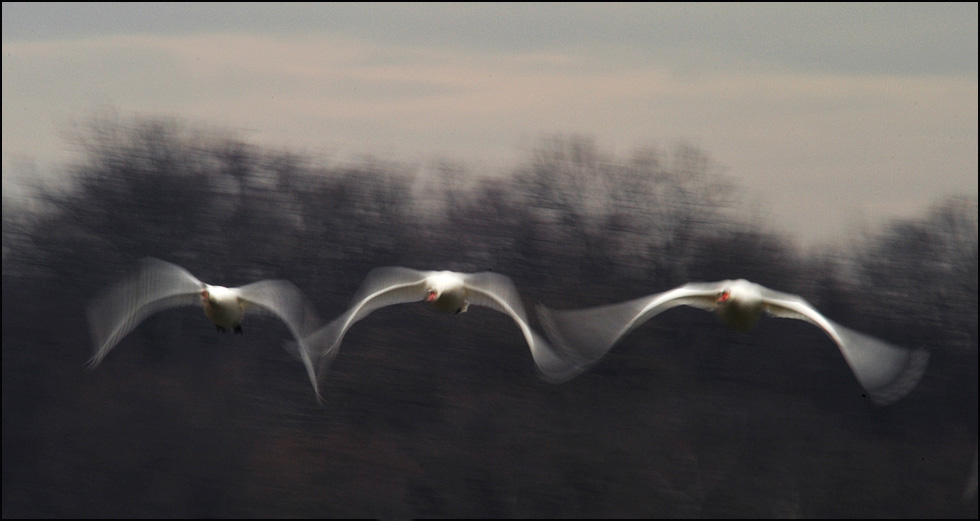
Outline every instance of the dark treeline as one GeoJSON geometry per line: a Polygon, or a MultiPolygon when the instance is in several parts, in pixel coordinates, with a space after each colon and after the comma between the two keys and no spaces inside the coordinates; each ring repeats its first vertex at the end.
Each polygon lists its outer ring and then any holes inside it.
{"type": "Polygon", "coordinates": [[[608,153],[589,138],[562,136],[542,140],[523,166],[495,177],[473,177],[458,165],[443,162],[424,174],[406,165],[368,158],[355,165],[323,166],[299,154],[274,151],[162,119],[97,124],[83,135],[84,154],[64,186],[41,189],[33,206],[3,201],[3,517],[740,517],[975,517],[976,497],[962,499],[977,441],[977,200],[958,198],[940,201],[928,214],[852,238],[846,251],[806,253],[747,214],[739,189],[696,147],[640,150],[625,158],[608,153]],[[448,317],[416,304],[382,308],[352,328],[331,368],[320,378],[325,404],[318,406],[303,369],[281,346],[290,334],[279,321],[249,316],[243,336],[217,334],[198,308],[175,309],[152,316],[129,335],[94,372],[83,367],[93,350],[84,311],[89,300],[148,255],[175,262],[209,283],[234,286],[266,278],[289,278],[308,294],[325,320],[341,314],[369,269],[380,266],[500,272],[513,278],[533,319],[534,304],[572,308],[616,302],[673,288],[681,283],[741,277],[804,297],[835,321],[899,345],[925,347],[933,354],[924,379],[908,397],[884,409],[871,406],[834,344],[818,329],[799,321],[766,319],[750,334],[732,332],[709,313],[685,308],[668,311],[632,333],[590,372],[561,385],[539,379],[524,338],[509,317],[482,307],[448,317]]]}

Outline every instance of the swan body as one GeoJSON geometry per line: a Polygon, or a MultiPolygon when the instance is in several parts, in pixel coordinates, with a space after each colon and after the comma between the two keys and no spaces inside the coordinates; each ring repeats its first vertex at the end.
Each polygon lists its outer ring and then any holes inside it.
{"type": "Polygon", "coordinates": [[[545,379],[556,382],[570,378],[574,374],[567,371],[572,364],[561,359],[544,338],[531,329],[517,290],[509,278],[493,272],[463,273],[448,271],[422,271],[401,267],[381,267],[370,272],[353,298],[349,309],[333,321],[316,332],[308,339],[308,343],[324,347],[325,351],[318,357],[322,365],[317,371],[323,370],[336,354],[344,336],[351,326],[375,310],[386,306],[404,303],[424,301],[430,303],[436,309],[447,313],[458,314],[466,312],[470,305],[486,306],[506,314],[514,320],[524,335],[537,366],[545,379]]]}
{"type": "Polygon", "coordinates": [[[319,393],[314,367],[316,348],[302,339],[322,324],[303,293],[292,283],[284,280],[265,280],[234,288],[206,284],[180,266],[154,258],[146,258],[141,261],[139,269],[113,286],[90,304],[87,311],[96,351],[89,362],[90,367],[95,368],[117,344],[123,338],[151,314],[178,306],[199,305],[220,332],[229,330],[242,334],[241,324],[248,310],[274,315],[283,321],[297,340],[297,354],[306,367],[308,376],[319,398],[319,393]]]}
{"type": "Polygon", "coordinates": [[[685,305],[716,312],[725,323],[741,331],[750,331],[762,314],[804,320],[822,329],[837,345],[858,381],[876,404],[885,405],[900,399],[914,388],[924,372],[928,359],[927,351],[901,348],[844,327],[826,318],[801,297],[776,291],[743,279],[707,283],[689,283],[668,291],[621,303],[579,310],[557,311],[539,305],[538,314],[546,333],[561,356],[576,367],[568,372],[582,372],[595,363],[623,337],[645,321],[670,308],[685,305]]]}

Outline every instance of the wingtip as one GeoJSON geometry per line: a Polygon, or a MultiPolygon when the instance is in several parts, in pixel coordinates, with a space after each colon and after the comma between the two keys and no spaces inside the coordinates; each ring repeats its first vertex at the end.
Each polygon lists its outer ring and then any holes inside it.
{"type": "Polygon", "coordinates": [[[912,392],[924,375],[931,354],[925,349],[919,348],[910,351],[909,356],[898,376],[886,385],[876,389],[867,391],[869,397],[877,406],[887,406],[903,398],[912,392]]]}
{"type": "Polygon", "coordinates": [[[583,368],[578,366],[571,366],[571,367],[562,372],[546,371],[539,367],[539,377],[547,383],[556,385],[566,383],[574,379],[578,376],[585,372],[587,368],[583,368]]]}
{"type": "Polygon", "coordinates": [[[322,407],[325,406],[325,402],[321,393],[317,385],[314,386],[316,400],[317,404],[318,405],[322,407]]]}
{"type": "Polygon", "coordinates": [[[542,328],[549,340],[553,343],[561,345],[564,341],[556,326],[554,318],[553,311],[545,305],[538,303],[535,307],[535,311],[542,328]]]}
{"type": "Polygon", "coordinates": [[[84,364],[87,370],[93,370],[97,368],[108,353],[109,349],[100,349],[95,351],[95,352],[84,364]]]}
{"type": "Polygon", "coordinates": [[[540,335],[534,332],[533,337],[532,353],[541,378],[549,383],[556,384],[564,383],[573,379],[586,371],[591,366],[572,356],[573,353],[560,349],[540,335]]]}
{"type": "Polygon", "coordinates": [[[548,318],[546,319],[551,320],[552,310],[543,304],[537,303],[535,306],[535,311],[539,319],[548,318]]]}

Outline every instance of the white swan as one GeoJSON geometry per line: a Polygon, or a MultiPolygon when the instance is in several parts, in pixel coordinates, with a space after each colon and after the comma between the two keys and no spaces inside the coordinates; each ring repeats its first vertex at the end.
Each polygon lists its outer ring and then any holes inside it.
{"type": "Polygon", "coordinates": [[[236,333],[242,333],[241,324],[246,311],[259,311],[278,317],[285,323],[295,338],[299,340],[297,354],[306,367],[309,378],[319,399],[319,393],[314,367],[316,349],[302,339],[322,324],[306,298],[293,283],[283,280],[264,280],[236,288],[209,285],[199,280],[182,267],[154,258],[146,258],[141,261],[139,269],[114,285],[91,303],[88,309],[88,318],[95,345],[95,354],[89,362],[90,367],[95,368],[114,346],[149,315],[170,308],[188,305],[201,305],[208,318],[212,320],[220,331],[232,330],[236,333]]]}
{"type": "Polygon", "coordinates": [[[385,267],[372,269],[353,298],[351,307],[343,314],[307,339],[307,343],[325,347],[325,351],[320,355],[322,366],[317,369],[322,370],[336,354],[344,335],[353,324],[379,308],[396,304],[421,301],[428,302],[441,311],[457,314],[467,311],[469,305],[485,306],[507,314],[516,322],[524,335],[536,364],[545,379],[554,382],[565,380],[576,374],[568,371],[573,365],[559,357],[546,340],[531,329],[518,293],[512,281],[506,276],[491,272],[471,273],[460,273],[448,271],[422,271],[401,267],[385,267]]]}
{"type": "Polygon", "coordinates": [[[734,328],[745,331],[750,330],[763,312],[778,317],[804,320],[821,328],[838,346],[859,382],[876,404],[885,405],[899,399],[912,390],[921,378],[928,360],[928,353],[920,349],[914,350],[897,347],[830,321],[799,296],[775,291],[743,279],[708,283],[689,283],[665,292],[621,303],[579,310],[559,311],[538,306],[538,314],[547,335],[564,358],[572,361],[579,373],[596,362],[621,338],[643,322],[672,307],[686,305],[717,312],[722,320],[734,328]]]}

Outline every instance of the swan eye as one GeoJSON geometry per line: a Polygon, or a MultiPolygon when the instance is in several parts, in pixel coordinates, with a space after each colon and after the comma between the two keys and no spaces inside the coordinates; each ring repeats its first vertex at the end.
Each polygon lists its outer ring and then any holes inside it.
{"type": "Polygon", "coordinates": [[[727,302],[730,298],[731,295],[729,290],[723,290],[719,295],[717,300],[720,304],[721,303],[727,302]]]}

